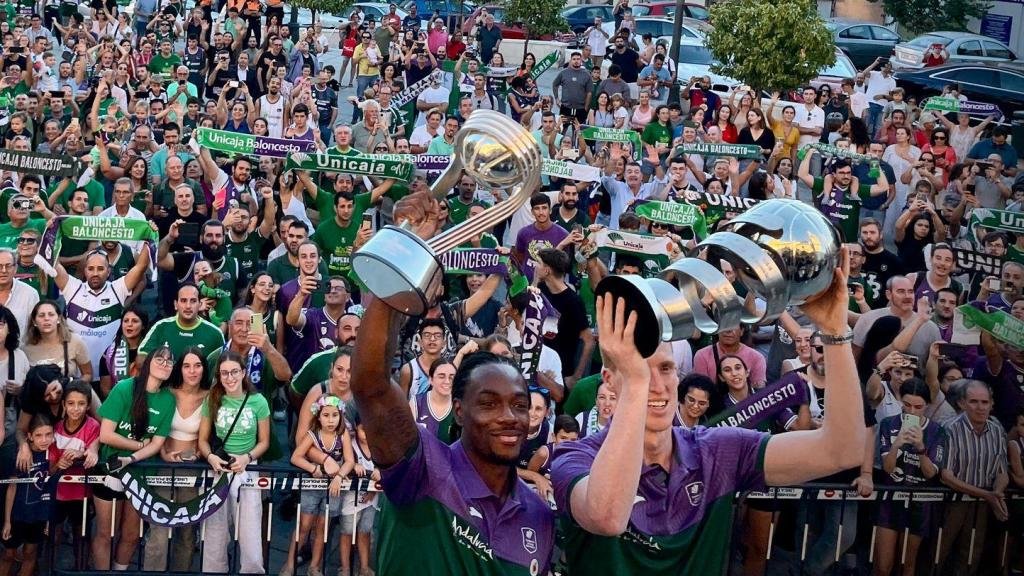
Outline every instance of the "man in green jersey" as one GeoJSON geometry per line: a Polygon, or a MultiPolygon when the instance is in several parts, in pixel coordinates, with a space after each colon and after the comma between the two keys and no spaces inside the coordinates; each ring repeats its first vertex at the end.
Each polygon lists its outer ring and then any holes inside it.
{"type": "MultiPolygon", "coordinates": [[[[363,216],[374,200],[369,193],[354,195],[350,192],[338,192],[334,194],[333,218],[322,219],[311,239],[319,248],[327,262],[329,275],[347,277],[351,269],[351,257],[357,238],[362,243],[369,239],[372,232],[372,222],[363,216]]],[[[348,175],[341,175],[339,179],[348,175]]]]}
{"type": "Polygon", "coordinates": [[[648,358],[642,358],[635,345],[636,313],[626,314],[626,300],[607,296],[596,301],[605,382],[619,398],[614,420],[600,433],[556,448],[552,477],[558,509],[565,518],[568,571],[574,574],[605,574],[688,575],[721,573],[727,560],[735,492],[798,484],[862,464],[867,433],[863,420],[863,399],[851,346],[852,336],[846,319],[848,254],[844,248],[829,290],[801,308],[820,330],[829,383],[825,412],[832,415],[818,430],[772,436],[740,428],[699,428],[693,432],[673,425],[678,405],[678,377],[669,342],[663,344],[648,358]]]}
{"type": "Polygon", "coordinates": [[[227,230],[227,254],[239,262],[239,273],[238,286],[243,287],[248,284],[249,280],[261,266],[260,257],[261,249],[273,233],[277,210],[272,188],[268,185],[262,185],[259,191],[263,202],[262,216],[257,227],[257,216],[251,214],[247,205],[241,204],[236,208],[229,209],[224,223],[227,230]]]}
{"type": "Polygon", "coordinates": [[[195,346],[207,354],[224,346],[224,338],[221,329],[199,316],[200,304],[200,292],[194,284],[184,283],[178,288],[174,306],[176,312],[174,316],[157,321],[141,341],[136,362],[141,363],[147,354],[164,344],[168,345],[176,357],[180,356],[188,347],[195,346]]]}
{"type": "Polygon", "coordinates": [[[454,224],[460,224],[468,218],[470,210],[473,206],[479,206],[488,207],[489,205],[481,201],[476,198],[477,188],[476,180],[470,175],[463,173],[458,184],[458,193],[448,197],[449,215],[450,221],[454,224]]]}

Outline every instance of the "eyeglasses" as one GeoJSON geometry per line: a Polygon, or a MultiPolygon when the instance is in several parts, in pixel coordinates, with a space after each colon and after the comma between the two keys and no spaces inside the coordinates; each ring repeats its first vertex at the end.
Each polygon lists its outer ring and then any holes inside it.
{"type": "Polygon", "coordinates": [[[941,135],[937,135],[933,138],[936,140],[942,140],[944,141],[948,139],[945,136],[941,135]]]}
{"type": "Polygon", "coordinates": [[[700,408],[705,408],[709,406],[709,402],[707,401],[698,400],[690,395],[684,395],[684,401],[688,404],[694,405],[700,408]]]}
{"type": "Polygon", "coordinates": [[[430,333],[422,333],[421,338],[425,340],[439,340],[443,338],[444,334],[442,333],[436,333],[432,332],[430,333]]]}
{"type": "Polygon", "coordinates": [[[166,367],[171,367],[174,363],[174,359],[169,357],[159,356],[154,358],[153,363],[166,367]]]}
{"type": "Polygon", "coordinates": [[[219,374],[222,380],[227,379],[231,379],[233,380],[237,378],[242,374],[242,370],[237,368],[230,370],[220,370],[219,374]]]}
{"type": "Polygon", "coordinates": [[[0,264],[0,271],[7,271],[11,270],[15,268],[15,264],[0,264]]]}
{"type": "Polygon", "coordinates": [[[37,242],[37,238],[31,237],[21,237],[17,239],[17,244],[34,244],[37,242]]]}

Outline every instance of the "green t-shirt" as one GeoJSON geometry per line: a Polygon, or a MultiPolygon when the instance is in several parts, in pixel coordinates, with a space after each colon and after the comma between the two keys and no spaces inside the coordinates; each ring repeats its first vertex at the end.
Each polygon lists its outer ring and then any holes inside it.
{"type": "Polygon", "coordinates": [[[34,264],[28,266],[24,266],[19,262],[17,266],[17,271],[15,277],[36,290],[42,300],[46,295],[42,288],[42,273],[38,266],[34,264]]]}
{"type": "Polygon", "coordinates": [[[454,152],[454,143],[449,144],[445,139],[443,135],[440,134],[434,137],[429,143],[427,153],[429,155],[440,155],[451,156],[454,152]]]}
{"type": "MultiPolygon", "coordinates": [[[[270,261],[267,267],[267,272],[277,285],[281,285],[298,277],[298,267],[292,264],[287,254],[285,254],[270,261]]],[[[325,263],[325,259],[321,257],[318,267],[318,271],[322,278],[326,278],[329,276],[327,267],[325,263]]],[[[322,305],[322,301],[320,304],[313,305],[322,305]]]]}
{"type": "MultiPolygon", "coordinates": [[[[269,418],[270,410],[266,399],[261,394],[255,393],[248,396],[243,407],[243,397],[232,398],[226,395],[221,398],[221,403],[214,421],[215,433],[221,439],[227,438],[224,444],[224,449],[228,454],[239,455],[245,454],[253,449],[258,441],[258,422],[269,418]],[[228,436],[228,431],[234,422],[237,414],[237,423],[228,436]]],[[[209,397],[202,404],[202,417],[209,418],[209,397]]]]}
{"type": "Polygon", "coordinates": [[[449,215],[450,219],[453,224],[459,224],[463,222],[467,219],[469,210],[474,206],[478,206],[489,207],[489,204],[476,200],[472,200],[469,204],[464,203],[457,195],[448,199],[449,215]]]}
{"type": "Polygon", "coordinates": [[[207,354],[213,350],[221,348],[225,341],[222,333],[218,327],[208,321],[197,317],[197,323],[189,329],[178,324],[177,315],[161,320],[154,324],[144,338],[139,347],[139,353],[148,354],[166,342],[177,359],[188,347],[195,346],[207,354]]]}
{"type": "Polygon", "coordinates": [[[335,349],[328,349],[315,354],[309,357],[300,368],[298,372],[292,377],[291,387],[294,392],[301,397],[304,398],[313,387],[319,383],[328,379],[332,366],[335,353],[335,349]]]}
{"type": "Polygon", "coordinates": [[[238,286],[244,286],[257,270],[260,263],[260,252],[266,241],[257,230],[246,235],[245,239],[236,243],[228,233],[226,240],[226,246],[227,254],[238,261],[240,276],[238,286]]]}
{"type": "MultiPolygon", "coordinates": [[[[88,203],[89,211],[97,207],[102,209],[106,208],[105,191],[103,185],[91,178],[87,183],[81,186],[88,194],[88,203]]],[[[67,186],[57,202],[67,211],[69,210],[68,206],[68,202],[77,186],[73,183],[67,186]]],[[[60,180],[54,180],[42,196],[46,199],[53,195],[60,183],[60,180]]],[[[0,196],[0,205],[3,205],[3,196],[0,196]]]]}
{"type": "Polygon", "coordinates": [[[602,381],[600,373],[580,379],[575,385],[570,392],[563,408],[564,413],[574,417],[580,413],[584,413],[592,409],[596,404],[596,400],[597,390],[602,381]]]}
{"type": "Polygon", "coordinates": [[[0,223],[0,247],[13,249],[17,249],[17,240],[24,229],[29,228],[35,229],[42,235],[45,231],[47,220],[33,218],[28,220],[24,226],[16,227],[10,222],[0,223]]]}
{"type": "MultiPolygon", "coordinates": [[[[21,193],[16,188],[6,188],[0,195],[0,223],[5,223],[10,221],[8,211],[10,202],[13,197],[21,193]]],[[[47,203],[49,196],[49,191],[40,190],[39,196],[47,203]]],[[[41,213],[32,210],[29,217],[34,219],[43,217],[41,213]]]]}
{"type": "Polygon", "coordinates": [[[320,249],[322,260],[326,260],[329,274],[333,276],[340,276],[347,277],[351,269],[351,257],[353,245],[357,234],[362,224],[363,213],[370,207],[372,193],[363,193],[355,195],[352,215],[348,225],[343,227],[338,224],[331,212],[331,217],[322,219],[311,239],[320,249]]]}
{"type": "Polygon", "coordinates": [[[646,125],[642,133],[641,139],[643,143],[657,147],[657,143],[662,143],[666,146],[665,151],[667,153],[672,140],[672,131],[670,127],[664,126],[656,121],[646,125]]]}
{"type": "MultiPolygon", "coordinates": [[[[113,421],[115,425],[115,432],[125,438],[131,438],[140,441],[156,436],[165,437],[169,435],[176,406],[176,399],[168,388],[163,388],[156,392],[147,394],[149,420],[145,436],[141,438],[132,438],[132,426],[134,421],[132,414],[133,394],[135,383],[135,377],[120,380],[113,388],[107,398],[98,409],[98,414],[101,418],[113,421]]],[[[103,444],[101,451],[101,460],[105,460],[113,456],[128,456],[134,451],[117,449],[103,444]]]]}
{"type": "Polygon", "coordinates": [[[165,58],[159,52],[153,56],[146,68],[152,73],[159,73],[166,76],[173,73],[177,66],[181,65],[181,59],[178,55],[173,53],[169,56],[165,58]]]}

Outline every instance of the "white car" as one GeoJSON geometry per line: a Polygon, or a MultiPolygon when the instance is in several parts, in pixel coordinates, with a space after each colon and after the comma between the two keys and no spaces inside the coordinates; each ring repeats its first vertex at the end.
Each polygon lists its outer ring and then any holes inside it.
{"type": "MultiPolygon", "coordinates": [[[[712,73],[710,69],[715,62],[714,56],[703,40],[689,37],[681,37],[678,51],[674,58],[677,68],[677,79],[685,87],[691,77],[697,77],[710,76],[712,83],[712,89],[718,91],[725,91],[741,84],[741,82],[728,76],[712,73]]],[[[657,39],[655,43],[663,43],[670,46],[672,40],[671,35],[657,39]]]]}
{"type": "MultiPolygon", "coordinates": [[[[638,39],[649,32],[653,38],[669,37],[673,34],[674,19],[660,16],[635,17],[636,25],[634,32],[638,39]]],[[[684,17],[682,23],[681,38],[689,38],[704,39],[713,27],[709,23],[692,18],[684,17]]],[[[614,20],[602,22],[602,28],[611,38],[616,32],[614,20]]]]}

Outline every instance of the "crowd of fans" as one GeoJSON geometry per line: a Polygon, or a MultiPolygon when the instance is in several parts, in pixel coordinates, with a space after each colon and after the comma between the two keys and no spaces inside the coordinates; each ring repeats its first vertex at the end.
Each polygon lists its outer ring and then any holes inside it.
{"type": "MultiPolygon", "coordinates": [[[[197,128],[308,142],[323,155],[451,155],[457,130],[476,109],[505,113],[533,134],[545,158],[598,169],[593,182],[543,175],[541,188],[513,216],[463,247],[497,249],[530,283],[524,290],[498,274],[447,275],[443,303],[403,325],[391,375],[419,425],[447,445],[457,441],[458,367],[483,351],[514,359],[522,348],[527,309],[538,292],[552,308],[530,393],[529,430],[517,459],[518,475],[554,506],[550,472],[560,444],[604,433],[616,413],[617,395],[602,369],[593,290],[607,274],[655,274],[649,254],[606,249],[595,239],[607,230],[666,240],[668,259],[680,258],[700,241],[691,230],[637,216],[643,200],[699,204],[712,232],[738,213],[712,211],[708,200],[727,195],[757,201],[784,197],[814,204],[831,217],[840,203],[854,206],[839,221],[849,259],[849,324],[863,394],[868,443],[861,466],[831,477],[868,497],[881,484],[912,488],[946,486],[975,500],[878,504],[873,558],[875,574],[910,573],[941,525],[940,566],[960,575],[999,565],[992,535],[1002,525],[1018,538],[1022,524],[1005,491],[1024,484],[1024,342],[983,332],[971,343],[956,311],[964,303],[1024,320],[1024,226],[981,226],[974,213],[1024,210],[1024,184],[1005,126],[909,101],[881,61],[841,83],[763,98],[746,88],[715,93],[708,78],[679,78],[666,46],[632,33],[628,10],[617,10],[616,34],[609,38],[598,19],[574,49],[539,82],[544,60],[527,53],[521,66],[508,66],[493,16],[483,11],[469,38],[436,15],[388,13],[378,22],[356,10],[335,35],[316,23],[289,36],[281,0],[183,3],[137,0],[131,16],[116,2],[4,3],[1,97],[6,149],[73,157],[81,173],[62,177],[7,170],[0,172],[0,373],[4,373],[1,477],[55,479],[5,485],[0,573],[34,574],[41,545],[70,538],[77,569],[265,573],[266,493],[253,487],[254,465],[284,461],[329,485],[296,498],[299,525],[280,574],[323,574],[325,516],[341,523],[339,574],[372,574],[375,517],[385,495],[342,490],[344,477],[381,480],[351,389],[352,352],[369,296],[350,266],[353,253],[392,222],[450,229],[506,198],[468,175],[424,204],[435,174],[419,169],[408,182],[346,173],[285,170],[285,158],[227,153],[197,144],[197,128]],[[144,462],[198,462],[231,476],[230,499],[202,524],[202,553],[196,556],[197,528],[150,526],[128,502],[115,473],[99,484],[55,482],[57,476],[144,462]],[[63,215],[148,220],[159,242],[65,239],[55,262],[39,253],[47,235],[63,215]],[[683,151],[696,143],[756,145],[761,154],[743,158],[683,151]],[[412,120],[391,103],[424,79],[412,120]],[[964,271],[959,253],[994,256],[996,269],[964,271]],[[587,138],[588,127],[636,135],[610,142],[587,138]]],[[[677,396],[676,426],[692,431],[782,378],[806,388],[806,402],[759,425],[773,436],[823,427],[826,384],[821,328],[793,306],[775,322],[672,342],[670,363],[677,396]]],[[[804,571],[823,575],[857,538],[856,502],[832,502],[798,511],[811,526],[804,571]]],[[[792,511],[751,499],[739,509],[741,572],[764,573],[771,524],[792,511]]],[[[727,261],[710,263],[725,272],[751,310],[764,306],[727,261]]],[[[157,487],[161,496],[188,501],[203,489],[157,487]]]]}

